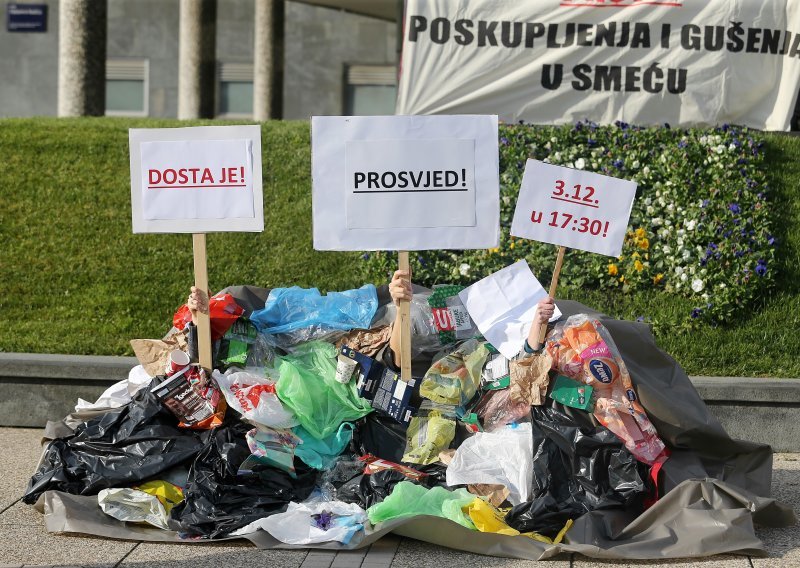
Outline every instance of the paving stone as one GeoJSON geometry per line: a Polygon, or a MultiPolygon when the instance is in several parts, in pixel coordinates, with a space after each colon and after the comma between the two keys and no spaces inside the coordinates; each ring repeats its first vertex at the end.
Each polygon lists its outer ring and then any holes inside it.
{"type": "Polygon", "coordinates": [[[17,526],[3,525],[0,529],[0,560],[7,563],[16,563],[39,566],[46,565],[68,566],[77,565],[90,565],[94,568],[114,567],[122,558],[136,546],[136,542],[78,536],[64,536],[47,533],[42,522],[39,526],[17,526]]]}
{"type": "MultiPolygon", "coordinates": [[[[791,527],[777,528],[767,528],[757,527],[756,534],[764,542],[769,554],[768,558],[752,558],[753,568],[800,568],[800,524],[791,527]]],[[[773,463],[773,479],[772,488],[774,497],[794,509],[796,515],[800,518],[800,454],[776,454],[773,463]]]]}
{"type": "Polygon", "coordinates": [[[363,560],[367,553],[368,547],[356,550],[348,551],[344,551],[337,553],[331,565],[331,568],[361,568],[363,560]]]}
{"type": "Polygon", "coordinates": [[[563,554],[544,563],[533,561],[495,557],[473,554],[454,550],[403,537],[390,568],[484,568],[488,566],[495,568],[541,568],[545,566],[549,568],[570,568],[569,555],[563,554]]]}
{"type": "Polygon", "coordinates": [[[699,558],[653,560],[602,560],[590,558],[576,554],[573,560],[572,568],[596,568],[604,566],[630,567],[653,566],[668,566],[672,568],[751,568],[747,556],[735,555],[718,555],[710,557],[699,558]]]}
{"type": "Polygon", "coordinates": [[[20,501],[19,501],[3,511],[0,515],[0,527],[6,525],[21,526],[44,527],[44,516],[32,507],[20,501]]]}
{"type": "Polygon", "coordinates": [[[24,493],[28,482],[35,469],[42,452],[39,442],[44,431],[43,429],[27,428],[0,428],[0,454],[3,458],[2,476],[0,474],[0,511],[16,502],[24,493]]]}
{"type": "Polygon", "coordinates": [[[142,543],[124,559],[118,568],[160,568],[167,564],[173,568],[216,568],[225,567],[248,568],[299,568],[308,554],[308,550],[260,550],[244,539],[217,543],[187,544],[168,544],[142,543]]]}

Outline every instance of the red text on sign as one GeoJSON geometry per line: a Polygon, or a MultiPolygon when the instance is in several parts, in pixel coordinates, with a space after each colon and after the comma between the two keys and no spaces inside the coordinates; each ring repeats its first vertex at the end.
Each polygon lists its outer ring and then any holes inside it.
{"type": "Polygon", "coordinates": [[[245,187],[245,167],[239,166],[235,167],[223,167],[216,177],[210,168],[180,168],[148,169],[148,189],[161,189],[166,188],[175,189],[198,188],[241,187],[245,187]]]}
{"type": "Polygon", "coordinates": [[[580,184],[575,184],[570,190],[565,188],[566,184],[563,180],[556,180],[555,185],[555,189],[552,193],[551,198],[557,200],[594,208],[599,208],[599,200],[593,198],[595,192],[595,188],[591,186],[583,186],[580,184]]]}
{"type": "MultiPolygon", "coordinates": [[[[597,219],[593,219],[583,216],[579,217],[569,213],[553,211],[549,213],[550,219],[548,226],[562,229],[575,231],[579,233],[588,233],[594,236],[598,236],[607,237],[610,225],[610,222],[597,219]]],[[[534,210],[531,214],[531,222],[539,224],[543,221],[543,213],[534,210]]]]}

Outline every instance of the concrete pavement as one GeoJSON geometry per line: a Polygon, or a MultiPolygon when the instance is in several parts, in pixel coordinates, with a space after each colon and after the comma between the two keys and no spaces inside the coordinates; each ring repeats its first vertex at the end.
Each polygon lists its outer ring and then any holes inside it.
{"type": "MultiPolygon", "coordinates": [[[[115,540],[86,536],[60,536],[45,532],[42,515],[19,500],[39,458],[43,430],[35,428],[0,428],[0,455],[4,458],[0,480],[0,568],[11,566],[73,566],[145,568],[167,565],[188,568],[256,567],[287,568],[476,568],[487,566],[510,568],[534,567],[537,562],[481,556],[452,550],[409,539],[386,537],[368,549],[344,553],[310,550],[259,550],[246,541],[196,545],[186,544],[177,545],[115,540]]],[[[583,568],[611,565],[620,567],[665,566],[716,568],[769,568],[800,567],[800,525],[781,529],[758,529],[758,535],[765,542],[770,555],[767,559],[725,555],[699,559],[653,561],[600,561],[577,555],[563,555],[548,562],[548,566],[583,568]]],[[[800,513],[800,454],[776,454],[773,478],[773,495],[800,513]]]]}

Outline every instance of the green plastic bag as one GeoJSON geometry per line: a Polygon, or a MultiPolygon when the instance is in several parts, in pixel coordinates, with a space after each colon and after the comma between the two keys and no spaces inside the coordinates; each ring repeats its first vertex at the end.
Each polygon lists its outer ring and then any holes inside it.
{"type": "Polygon", "coordinates": [[[276,392],[281,401],[293,411],[301,425],[313,438],[322,439],[336,432],[343,422],[354,421],[368,414],[372,409],[368,401],[360,398],[357,394],[354,380],[345,385],[335,380],[337,350],[332,344],[316,340],[299,346],[293,354],[282,357],[276,357],[280,377],[276,386],[276,392]]]}
{"type": "Polygon", "coordinates": [[[446,518],[472,530],[477,530],[469,516],[463,512],[462,508],[467,506],[477,498],[464,489],[459,489],[451,491],[439,486],[429,489],[424,488],[409,481],[402,481],[396,485],[388,497],[381,502],[370,507],[367,511],[370,522],[374,524],[401,517],[420,515],[428,515],[446,518]]]}
{"type": "Polygon", "coordinates": [[[466,405],[475,394],[480,384],[482,368],[489,354],[488,350],[483,343],[475,339],[470,339],[464,343],[453,352],[436,361],[426,373],[420,385],[420,395],[436,403],[458,406],[466,405]]]}

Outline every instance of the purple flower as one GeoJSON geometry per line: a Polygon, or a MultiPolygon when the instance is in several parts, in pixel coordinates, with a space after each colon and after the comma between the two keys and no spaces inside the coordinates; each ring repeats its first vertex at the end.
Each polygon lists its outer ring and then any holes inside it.
{"type": "Polygon", "coordinates": [[[637,316],[635,321],[639,322],[643,322],[645,321],[645,317],[643,316],[637,316]]]}
{"type": "Polygon", "coordinates": [[[700,308],[694,307],[691,313],[691,317],[694,319],[698,318],[701,314],[702,313],[702,309],[700,308]]]}
{"type": "Polygon", "coordinates": [[[361,255],[361,258],[364,260],[368,260],[370,256],[369,253],[365,253],[361,255]]]}
{"type": "Polygon", "coordinates": [[[778,243],[778,239],[771,235],[768,235],[767,242],[770,246],[776,246],[778,243]]]}
{"type": "Polygon", "coordinates": [[[766,275],[767,271],[767,263],[764,259],[759,259],[756,266],[755,271],[759,276],[763,276],[766,275]]]}
{"type": "Polygon", "coordinates": [[[688,142],[682,139],[682,140],[679,141],[677,146],[680,148],[685,148],[688,146],[688,142]]]}
{"type": "Polygon", "coordinates": [[[740,207],[737,203],[733,203],[728,206],[728,209],[734,214],[738,214],[742,211],[740,207]]]}
{"type": "Polygon", "coordinates": [[[710,202],[710,200],[708,199],[704,199],[702,202],[701,207],[704,208],[708,206],[710,202]]]}
{"type": "Polygon", "coordinates": [[[622,169],[624,165],[623,161],[618,159],[612,162],[612,165],[618,169],[622,169]]]}
{"type": "Polygon", "coordinates": [[[588,138],[586,142],[587,146],[591,147],[596,145],[597,143],[597,141],[591,138],[588,138]]]}
{"type": "Polygon", "coordinates": [[[510,143],[509,142],[508,138],[504,137],[501,137],[500,139],[500,143],[505,146],[506,146],[510,143]]]}

